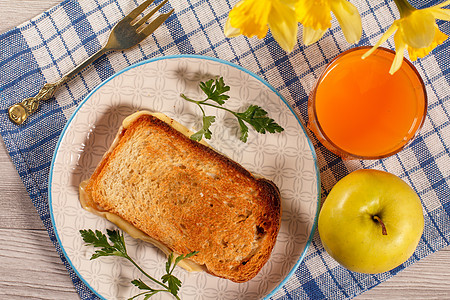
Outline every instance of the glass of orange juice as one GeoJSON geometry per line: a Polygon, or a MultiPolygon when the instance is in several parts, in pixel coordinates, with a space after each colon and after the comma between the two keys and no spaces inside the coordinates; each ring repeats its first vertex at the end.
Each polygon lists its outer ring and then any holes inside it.
{"type": "Polygon", "coordinates": [[[389,70],[395,56],[395,52],[385,48],[379,48],[364,60],[360,57],[371,48],[363,46],[351,49],[341,54],[329,63],[319,78],[309,98],[308,105],[308,125],[322,144],[334,153],[345,159],[377,159],[390,156],[398,152],[407,146],[419,132],[425,120],[427,108],[427,97],[424,84],[419,74],[415,68],[408,60],[404,59],[402,66],[394,75],[389,74],[389,70]]]}

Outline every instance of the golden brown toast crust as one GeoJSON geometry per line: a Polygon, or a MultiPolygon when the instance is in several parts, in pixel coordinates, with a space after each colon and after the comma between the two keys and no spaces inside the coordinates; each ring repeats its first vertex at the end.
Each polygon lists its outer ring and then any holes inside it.
{"type": "Polygon", "coordinates": [[[105,210],[118,215],[151,237],[161,242],[174,252],[184,254],[194,251],[200,252],[191,259],[197,263],[206,266],[209,273],[238,282],[248,281],[256,275],[268,260],[276,240],[280,225],[281,208],[279,191],[273,183],[265,179],[256,178],[240,165],[210,148],[192,140],[159,119],[150,115],[142,115],[120,133],[118,142],[114,149],[105,155],[86,186],[86,192],[95,204],[105,210]]]}

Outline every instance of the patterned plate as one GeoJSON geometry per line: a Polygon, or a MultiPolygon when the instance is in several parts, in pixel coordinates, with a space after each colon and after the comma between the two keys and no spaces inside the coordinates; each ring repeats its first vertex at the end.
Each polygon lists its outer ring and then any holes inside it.
{"type": "MultiPolygon", "coordinates": [[[[239,284],[204,273],[190,273],[180,268],[176,268],[176,275],[183,283],[180,292],[181,299],[252,299],[276,296],[276,292],[293,274],[306,252],[312,237],[318,212],[320,183],[314,150],[301,124],[286,102],[270,85],[254,74],[228,62],[200,56],[171,56],[146,61],[132,66],[113,76],[91,92],[79,106],[65,127],[57,145],[50,172],[49,201],[52,220],[58,240],[65,255],[76,273],[99,297],[107,299],[126,299],[140,292],[129,281],[141,277],[138,271],[124,259],[117,257],[104,257],[90,261],[94,249],[84,245],[79,233],[79,229],[98,229],[105,232],[107,228],[115,228],[113,224],[82,209],[78,197],[78,187],[80,182],[90,177],[103,154],[107,151],[123,119],[135,111],[144,109],[161,112],[195,130],[201,126],[201,113],[199,108],[180,97],[181,92],[197,100],[204,97],[198,86],[199,82],[222,75],[226,84],[230,86],[230,98],[225,105],[234,110],[244,109],[251,104],[256,104],[268,111],[270,116],[286,130],[280,134],[258,134],[250,129],[247,143],[242,143],[238,137],[239,132],[238,123],[229,113],[212,108],[205,110],[208,115],[216,115],[216,122],[212,125],[213,138],[207,142],[216,149],[238,162],[254,174],[259,174],[275,182],[280,189],[282,197],[282,224],[271,258],[256,277],[248,282],[239,284]]],[[[129,254],[152,276],[160,278],[164,272],[166,257],[156,247],[126,236],[129,254]]],[[[160,293],[161,299],[169,295],[160,293]]]]}

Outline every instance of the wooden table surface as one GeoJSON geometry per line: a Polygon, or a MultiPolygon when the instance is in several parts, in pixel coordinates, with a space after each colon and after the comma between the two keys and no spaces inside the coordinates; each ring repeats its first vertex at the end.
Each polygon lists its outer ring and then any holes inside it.
{"type": "MultiPolygon", "coordinates": [[[[0,139],[0,167],[2,180],[0,182],[0,299],[22,299],[26,297],[30,299],[79,299],[67,272],[54,248],[40,219],[19,177],[4,146],[3,140],[0,139]]],[[[403,271],[389,280],[359,296],[355,299],[450,299],[450,247],[431,255],[403,271]]],[[[60,0],[0,0],[0,32],[4,32],[41,13],[60,2],[60,0]]]]}

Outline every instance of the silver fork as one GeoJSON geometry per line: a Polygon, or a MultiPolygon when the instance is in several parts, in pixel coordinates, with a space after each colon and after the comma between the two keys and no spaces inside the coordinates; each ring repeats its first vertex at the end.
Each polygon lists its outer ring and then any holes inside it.
{"type": "Polygon", "coordinates": [[[52,98],[57,89],[75,75],[81,71],[106,52],[112,50],[124,50],[136,45],[151,34],[173,13],[173,9],[167,13],[161,14],[148,24],[145,22],[158,11],[169,0],[165,0],[143,17],[137,20],[137,17],[155,0],[147,0],[136,8],[116,24],[113,28],[109,36],[107,43],[96,53],[87,59],[81,64],[54,83],[46,83],[41,89],[36,96],[26,99],[19,103],[15,104],[9,108],[9,118],[15,123],[19,125],[26,121],[29,115],[35,112],[38,108],[40,101],[48,100],[52,98]]]}

